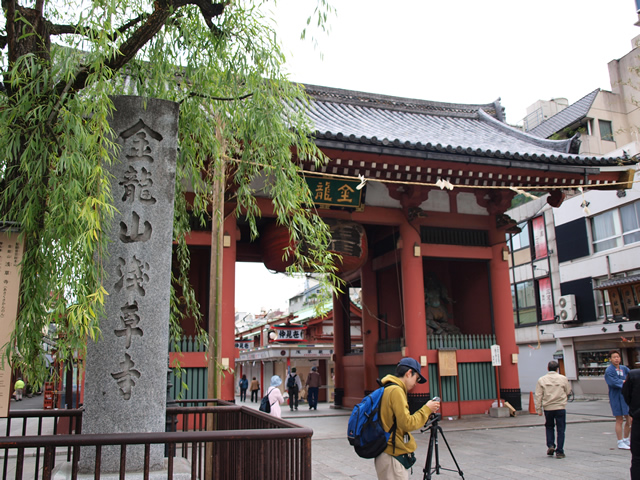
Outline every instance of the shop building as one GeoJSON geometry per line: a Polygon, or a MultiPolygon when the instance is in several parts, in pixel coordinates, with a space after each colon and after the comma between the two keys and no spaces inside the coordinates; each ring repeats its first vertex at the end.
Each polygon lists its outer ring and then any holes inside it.
{"type": "MultiPolygon", "coordinates": [[[[575,394],[603,394],[608,391],[603,376],[612,349],[621,349],[624,363],[633,369],[640,365],[636,345],[636,336],[640,342],[640,298],[640,190],[636,182],[627,189],[606,191],[594,189],[575,191],[557,208],[550,208],[544,198],[527,203],[506,212],[519,224],[520,233],[510,236],[512,293],[517,342],[520,355],[519,370],[523,392],[534,390],[537,378],[545,372],[548,361],[555,358],[560,361],[561,369],[572,382],[575,394]]],[[[609,63],[611,91],[596,89],[533,128],[530,133],[545,137],[574,135],[582,155],[594,154],[631,159],[636,158],[640,148],[637,138],[638,109],[630,100],[634,86],[640,81],[634,72],[640,64],[639,36],[632,41],[632,50],[622,58],[609,63]]],[[[637,166],[628,173],[628,181],[638,181],[637,166]]]]}

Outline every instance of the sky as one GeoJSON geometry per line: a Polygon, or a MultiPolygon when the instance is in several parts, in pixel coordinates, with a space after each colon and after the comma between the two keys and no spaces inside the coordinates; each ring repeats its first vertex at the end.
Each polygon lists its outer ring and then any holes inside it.
{"type": "Polygon", "coordinates": [[[573,103],[597,88],[610,89],[607,63],[630,52],[632,39],[640,34],[634,0],[538,0],[534,1],[508,0],[398,0],[394,2],[375,0],[331,0],[337,14],[329,19],[330,31],[328,35],[316,32],[317,48],[309,41],[300,41],[300,32],[317,0],[278,0],[275,14],[291,80],[325,86],[404,97],[455,103],[486,104],[500,98],[510,124],[519,124],[526,114],[526,108],[537,100],[564,97],[573,103]]]}
{"type": "MultiPolygon", "coordinates": [[[[315,85],[403,97],[454,103],[487,104],[500,98],[509,124],[521,124],[528,106],[540,99],[565,98],[572,104],[598,87],[610,91],[607,63],[630,52],[633,38],[640,34],[634,0],[539,0],[526,2],[521,0],[399,0],[393,2],[377,0],[331,0],[337,12],[329,18],[330,33],[310,30],[305,41],[300,40],[300,34],[318,0],[278,0],[270,3],[287,62],[285,66],[291,80],[315,85]]],[[[279,308],[286,309],[288,298],[304,290],[304,282],[269,273],[262,264],[238,264],[236,276],[236,310],[254,313],[279,308]]]]}
{"type": "Polygon", "coordinates": [[[271,272],[261,263],[253,263],[236,262],[235,307],[236,312],[245,312],[255,314],[263,312],[274,311],[279,309],[286,312],[288,307],[288,299],[305,290],[305,279],[301,277],[295,278],[282,274],[271,272]]]}

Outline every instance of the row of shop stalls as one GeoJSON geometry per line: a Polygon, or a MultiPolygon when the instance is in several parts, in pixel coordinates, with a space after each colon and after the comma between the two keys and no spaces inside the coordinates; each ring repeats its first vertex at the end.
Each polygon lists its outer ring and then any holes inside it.
{"type": "MultiPolygon", "coordinates": [[[[292,368],[296,368],[296,372],[304,386],[312,367],[316,366],[321,377],[322,385],[319,392],[319,402],[334,402],[334,376],[335,372],[333,334],[333,319],[332,302],[328,301],[319,306],[309,302],[294,314],[275,319],[270,322],[237,333],[236,346],[238,353],[236,360],[236,393],[239,393],[239,381],[245,374],[250,383],[254,377],[259,381],[261,397],[266,391],[273,375],[279,375],[283,382],[281,389],[285,390],[286,378],[292,368]]],[[[361,337],[360,319],[362,314],[360,308],[354,302],[350,302],[351,313],[354,320],[352,327],[352,339],[357,342],[361,337]]],[[[316,287],[305,293],[306,298],[315,298],[318,292],[316,287]]],[[[354,349],[362,348],[361,344],[353,344],[354,349]]]]}

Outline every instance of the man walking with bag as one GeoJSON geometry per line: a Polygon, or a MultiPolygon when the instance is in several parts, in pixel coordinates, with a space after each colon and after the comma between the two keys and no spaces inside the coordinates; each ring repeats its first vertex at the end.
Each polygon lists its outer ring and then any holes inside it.
{"type": "Polygon", "coordinates": [[[552,456],[556,453],[556,458],[560,459],[565,458],[564,447],[566,424],[566,405],[571,388],[568,379],[557,372],[559,365],[555,360],[548,363],[548,373],[540,378],[537,383],[535,393],[535,404],[536,410],[540,416],[545,415],[546,442],[547,446],[547,455],[552,456]]]}
{"type": "Polygon", "coordinates": [[[302,388],[301,381],[296,372],[296,367],[293,367],[290,374],[288,375],[286,385],[289,397],[289,402],[290,410],[298,410],[298,396],[299,392],[302,388]]]}

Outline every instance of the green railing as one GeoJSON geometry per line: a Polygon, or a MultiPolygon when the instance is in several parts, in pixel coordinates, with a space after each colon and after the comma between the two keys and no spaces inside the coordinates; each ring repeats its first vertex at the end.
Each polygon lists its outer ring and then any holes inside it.
{"type": "MultiPolygon", "coordinates": [[[[495,398],[496,392],[496,386],[495,371],[490,362],[473,362],[469,363],[458,363],[458,372],[460,385],[461,401],[474,400],[483,400],[495,398]]],[[[442,393],[439,390],[437,364],[429,364],[429,373],[430,395],[441,397],[443,401],[449,402],[458,400],[456,381],[456,376],[441,377],[442,393]]]]}
{"type": "Polygon", "coordinates": [[[491,345],[496,344],[495,335],[430,335],[427,337],[429,350],[448,349],[466,350],[469,349],[489,349],[491,345]]]}
{"type": "Polygon", "coordinates": [[[173,369],[168,377],[171,384],[169,391],[169,397],[175,400],[187,398],[207,398],[207,368],[183,368],[179,379],[173,369]]]}
{"type": "MultiPolygon", "coordinates": [[[[187,368],[182,368],[180,378],[176,374],[176,369],[172,369],[168,379],[171,385],[169,391],[169,397],[175,400],[186,398],[207,398],[207,367],[189,367],[187,368]]],[[[199,341],[197,337],[188,336],[184,336],[179,345],[181,352],[185,353],[202,352],[206,352],[205,345],[199,341]]],[[[175,345],[171,341],[169,351],[176,352],[175,345]]]]}
{"type": "MultiPolygon", "coordinates": [[[[184,336],[181,341],[179,346],[181,352],[189,353],[194,352],[206,352],[206,348],[204,344],[199,341],[197,337],[188,336],[184,336]]],[[[169,352],[176,352],[177,350],[173,342],[170,342],[169,348],[169,352]]]]}

